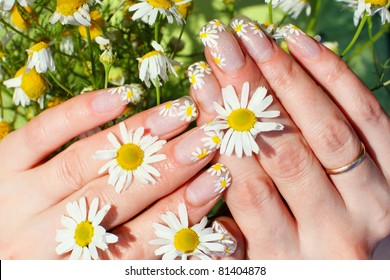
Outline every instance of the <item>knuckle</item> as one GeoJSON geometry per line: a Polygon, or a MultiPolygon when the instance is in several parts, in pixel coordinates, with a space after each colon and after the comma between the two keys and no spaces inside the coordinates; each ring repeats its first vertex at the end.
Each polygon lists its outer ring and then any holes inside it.
{"type": "Polygon", "coordinates": [[[364,100],[359,100],[357,104],[353,109],[352,113],[353,117],[363,122],[368,123],[375,125],[381,122],[381,121],[385,116],[384,112],[380,104],[377,99],[372,96],[371,96],[367,98],[364,98],[364,100]]]}
{"type": "Polygon", "coordinates": [[[338,59],[334,64],[327,64],[331,66],[330,67],[326,67],[324,72],[325,80],[325,84],[329,84],[327,83],[333,84],[343,80],[345,74],[351,71],[346,63],[342,60],[338,59]]]}
{"type": "Polygon", "coordinates": [[[62,183],[63,182],[69,187],[73,189],[77,190],[83,187],[86,183],[85,178],[84,180],[85,166],[86,166],[84,160],[80,157],[78,152],[74,148],[70,147],[63,154],[60,160],[60,164],[58,170],[58,176],[62,183]]]}
{"type": "Polygon", "coordinates": [[[28,147],[32,148],[37,151],[46,151],[47,149],[47,143],[46,139],[48,139],[49,135],[47,124],[44,120],[42,116],[43,115],[39,115],[36,117],[27,124],[26,125],[24,131],[24,137],[25,145],[28,147]]]}
{"type": "Polygon", "coordinates": [[[287,60],[287,61],[283,63],[284,70],[284,74],[282,75],[276,70],[272,70],[276,73],[273,76],[273,82],[274,86],[273,86],[276,90],[276,88],[281,91],[286,91],[295,86],[295,81],[299,74],[298,68],[293,60],[287,60]]]}
{"type": "Polygon", "coordinates": [[[384,238],[390,234],[390,198],[385,202],[384,200],[379,206],[374,217],[372,217],[370,224],[373,226],[369,228],[372,233],[372,237],[375,243],[384,238]]]}

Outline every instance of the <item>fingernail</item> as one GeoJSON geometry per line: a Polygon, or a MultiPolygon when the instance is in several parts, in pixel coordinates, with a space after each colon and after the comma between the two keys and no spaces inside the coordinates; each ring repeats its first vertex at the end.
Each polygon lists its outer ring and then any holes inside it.
{"type": "Polygon", "coordinates": [[[237,39],[241,41],[250,55],[258,62],[263,62],[269,59],[274,53],[273,45],[270,40],[270,39],[260,27],[258,23],[252,21],[246,17],[242,16],[238,16],[231,21],[230,25],[237,39]]]}
{"type": "Polygon", "coordinates": [[[299,53],[304,57],[310,59],[316,58],[320,55],[322,51],[320,47],[318,42],[306,34],[294,25],[290,24],[284,27],[283,27],[288,45],[289,46],[289,50],[294,52],[299,53]]]}
{"type": "Polygon", "coordinates": [[[222,257],[226,257],[231,255],[236,251],[237,247],[237,242],[236,240],[230,233],[223,224],[216,220],[212,222],[212,229],[214,233],[216,233],[223,234],[223,238],[217,242],[225,246],[225,250],[223,251],[214,252],[214,255],[215,254],[222,257]]]}
{"type": "Polygon", "coordinates": [[[215,102],[222,103],[222,98],[220,86],[218,81],[214,75],[212,75],[212,70],[206,62],[201,61],[193,64],[188,68],[188,77],[190,81],[197,103],[201,110],[209,114],[214,114],[215,111],[212,105],[215,102]]]}
{"type": "Polygon", "coordinates": [[[154,110],[148,117],[146,121],[146,125],[154,134],[161,135],[171,132],[187,123],[191,122],[197,118],[198,112],[194,101],[190,97],[186,96],[176,100],[167,102],[161,105],[154,110]]]}
{"type": "Polygon", "coordinates": [[[178,162],[185,165],[189,165],[195,162],[202,160],[207,157],[218,149],[222,140],[223,132],[214,131],[215,135],[211,136],[210,132],[206,131],[202,128],[198,128],[184,135],[183,137],[175,146],[174,154],[178,162]]]}
{"type": "Polygon", "coordinates": [[[201,28],[199,35],[202,42],[208,49],[213,59],[215,64],[224,72],[228,74],[232,74],[236,72],[240,69],[245,65],[245,58],[243,53],[238,43],[228,29],[218,20],[213,20],[201,28]]]}
{"type": "Polygon", "coordinates": [[[95,112],[100,113],[106,113],[111,111],[120,107],[128,104],[128,102],[123,100],[120,94],[110,94],[107,90],[103,90],[96,93],[91,102],[91,107],[95,112]]]}
{"type": "Polygon", "coordinates": [[[189,184],[186,189],[186,199],[191,205],[196,206],[200,206],[204,205],[212,200],[218,196],[230,186],[231,182],[231,176],[229,171],[222,164],[218,163],[211,167],[207,172],[204,172],[189,184]]]}

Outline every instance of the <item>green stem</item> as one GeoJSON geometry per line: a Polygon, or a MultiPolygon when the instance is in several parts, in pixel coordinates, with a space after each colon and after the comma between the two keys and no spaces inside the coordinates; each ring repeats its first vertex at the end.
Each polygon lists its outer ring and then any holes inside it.
{"type": "Polygon", "coordinates": [[[373,60],[373,64],[375,68],[377,74],[380,75],[380,70],[378,67],[376,57],[375,49],[374,45],[372,29],[373,25],[372,23],[372,19],[370,16],[367,21],[368,27],[369,43],[370,43],[372,59],[373,60]]]}
{"type": "Polygon", "coordinates": [[[90,27],[86,27],[87,34],[87,38],[90,51],[90,58],[92,69],[92,80],[94,89],[98,88],[97,87],[96,82],[96,70],[95,66],[94,57],[92,41],[90,31],[90,27]]]}
{"type": "Polygon", "coordinates": [[[156,93],[156,99],[157,105],[160,105],[161,91],[160,85],[158,77],[157,77],[155,81],[156,93]]]}
{"type": "Polygon", "coordinates": [[[186,22],[188,17],[189,9],[187,9],[185,19],[185,21],[182,26],[179,36],[177,43],[176,43],[173,51],[171,56],[171,60],[172,58],[173,60],[176,55],[178,46],[179,45],[183,34],[186,26],[186,22]]]}
{"type": "Polygon", "coordinates": [[[315,27],[319,17],[320,11],[322,5],[322,1],[320,0],[316,0],[314,4],[314,10],[311,16],[311,17],[310,21],[306,30],[306,33],[312,36],[316,34],[314,34],[315,27]]]}
{"type": "Polygon", "coordinates": [[[159,18],[155,23],[154,34],[154,39],[158,44],[159,42],[159,35],[160,27],[159,29],[160,22],[159,18]]]}
{"type": "Polygon", "coordinates": [[[50,72],[47,72],[57,85],[59,86],[66,92],[71,96],[74,97],[75,95],[60,82],[55,76],[55,75],[50,72]]]}
{"type": "Polygon", "coordinates": [[[356,42],[361,32],[362,31],[365,24],[369,15],[366,13],[363,17],[359,24],[359,25],[351,41],[342,53],[341,56],[342,57],[344,57],[350,50],[356,42]]]}
{"type": "Polygon", "coordinates": [[[15,32],[17,33],[26,39],[32,42],[36,43],[36,41],[23,33],[16,29],[11,25],[5,21],[4,20],[1,16],[0,18],[0,23],[1,23],[11,29],[15,32]]]}
{"type": "Polygon", "coordinates": [[[273,13],[272,0],[270,0],[270,2],[268,4],[268,8],[269,20],[270,24],[273,24],[273,13]]]}
{"type": "Polygon", "coordinates": [[[105,73],[105,77],[104,88],[108,88],[108,80],[109,74],[111,67],[111,65],[104,65],[105,73]]]}
{"type": "Polygon", "coordinates": [[[1,113],[0,115],[1,119],[4,119],[4,112],[3,101],[2,90],[0,87],[0,103],[1,113]]]}

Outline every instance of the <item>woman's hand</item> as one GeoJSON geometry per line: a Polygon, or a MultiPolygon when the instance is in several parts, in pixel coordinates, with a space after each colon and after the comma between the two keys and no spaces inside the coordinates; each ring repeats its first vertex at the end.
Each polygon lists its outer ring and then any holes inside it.
{"type": "MultiPolygon", "coordinates": [[[[171,103],[166,103],[138,114],[126,120],[121,131],[117,125],[76,142],[66,149],[52,158],[47,158],[50,154],[73,138],[118,116],[125,110],[126,105],[118,94],[111,94],[104,90],[83,94],[41,114],[21,128],[9,135],[0,142],[0,249],[0,259],[45,259],[68,258],[70,253],[56,255],[56,248],[60,243],[61,237],[56,238],[56,231],[65,229],[63,224],[68,219],[60,217],[70,215],[68,203],[86,199],[87,211],[95,197],[99,199],[98,210],[105,205],[112,206],[101,224],[104,228],[118,237],[120,241],[109,245],[105,252],[99,252],[100,258],[143,259],[160,258],[153,253],[158,247],[148,242],[157,238],[152,226],[154,222],[164,224],[159,216],[169,209],[176,214],[180,203],[186,203],[189,214],[190,225],[199,222],[202,217],[207,214],[220,195],[215,189],[215,179],[208,173],[200,170],[213,158],[215,149],[209,149],[209,155],[196,155],[196,149],[203,146],[201,139],[206,136],[202,129],[196,128],[170,140],[185,130],[190,122],[196,118],[196,109],[192,100],[186,96],[180,99],[170,108],[171,103]],[[169,141],[159,150],[145,152],[143,156],[149,156],[149,167],[144,169],[142,174],[133,176],[133,181],[127,190],[121,190],[127,187],[125,181],[107,179],[118,175],[98,172],[107,161],[94,159],[94,157],[101,158],[102,153],[97,151],[115,149],[111,144],[116,141],[123,145],[126,137],[126,129],[135,131],[140,127],[145,127],[145,133],[169,141]],[[156,184],[140,184],[139,176],[146,178],[156,184]],[[161,156],[152,158],[154,154],[165,155],[164,161],[161,156]],[[193,106],[191,110],[184,110],[189,106],[193,106]]],[[[58,251],[67,251],[65,244],[58,251]]]]}
{"type": "Polygon", "coordinates": [[[261,132],[256,139],[260,151],[251,157],[238,158],[221,155],[216,160],[226,165],[232,173],[232,185],[226,193],[226,200],[233,216],[246,238],[247,259],[369,259],[376,243],[390,233],[390,121],[378,102],[368,89],[338,56],[293,26],[287,28],[287,43],[292,57],[285,52],[252,21],[244,17],[239,17],[231,21],[232,33],[217,21],[210,22],[202,35],[207,60],[213,72],[192,80],[191,94],[200,109],[199,126],[212,120],[217,116],[212,103],[224,104],[220,91],[231,84],[240,97],[244,82],[249,82],[251,97],[258,86],[265,86],[274,98],[274,102],[267,110],[277,110],[281,112],[280,117],[271,119],[263,118],[262,123],[277,122],[284,126],[284,131],[261,132]],[[338,174],[328,174],[333,170],[346,165],[362,154],[362,142],[366,149],[365,157],[358,165],[348,171],[338,174]]]}

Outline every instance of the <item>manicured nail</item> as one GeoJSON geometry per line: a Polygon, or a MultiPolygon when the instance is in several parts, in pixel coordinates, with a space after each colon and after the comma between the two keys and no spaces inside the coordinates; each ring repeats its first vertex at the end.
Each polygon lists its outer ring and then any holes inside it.
{"type": "Polygon", "coordinates": [[[320,47],[318,42],[314,39],[307,35],[297,27],[291,24],[283,27],[290,51],[294,52],[299,53],[304,57],[310,59],[316,58],[320,55],[322,51],[320,47]]]}
{"type": "Polygon", "coordinates": [[[224,72],[229,74],[233,74],[243,67],[245,63],[245,58],[243,53],[238,43],[230,32],[219,20],[213,20],[200,29],[199,36],[203,44],[208,48],[211,55],[216,65],[224,72]]]}
{"type": "Polygon", "coordinates": [[[186,189],[186,199],[191,205],[196,206],[200,206],[204,205],[212,200],[218,196],[230,186],[231,182],[231,176],[229,171],[222,164],[218,163],[210,168],[207,172],[204,172],[189,184],[186,189]]]}
{"type": "Polygon", "coordinates": [[[176,100],[167,102],[161,105],[154,110],[148,117],[146,121],[146,126],[152,130],[154,134],[161,135],[168,133],[188,123],[193,121],[197,118],[198,112],[194,101],[190,97],[186,96],[176,100]]]}
{"type": "Polygon", "coordinates": [[[220,252],[215,252],[215,254],[221,257],[226,257],[231,255],[236,251],[237,247],[237,242],[236,240],[230,233],[223,224],[216,220],[212,222],[212,229],[214,233],[216,233],[223,234],[223,238],[219,241],[217,242],[225,246],[225,250],[220,252]]]}
{"type": "Polygon", "coordinates": [[[263,62],[269,59],[274,53],[274,49],[269,37],[265,33],[260,27],[257,23],[252,21],[246,17],[242,16],[238,16],[231,21],[230,24],[236,38],[242,42],[249,54],[259,62],[263,62]]]}
{"type": "Polygon", "coordinates": [[[96,93],[91,102],[91,107],[95,112],[100,113],[105,113],[110,112],[110,111],[121,107],[128,104],[127,100],[122,100],[122,98],[120,94],[110,94],[107,90],[103,90],[96,93]]]}

